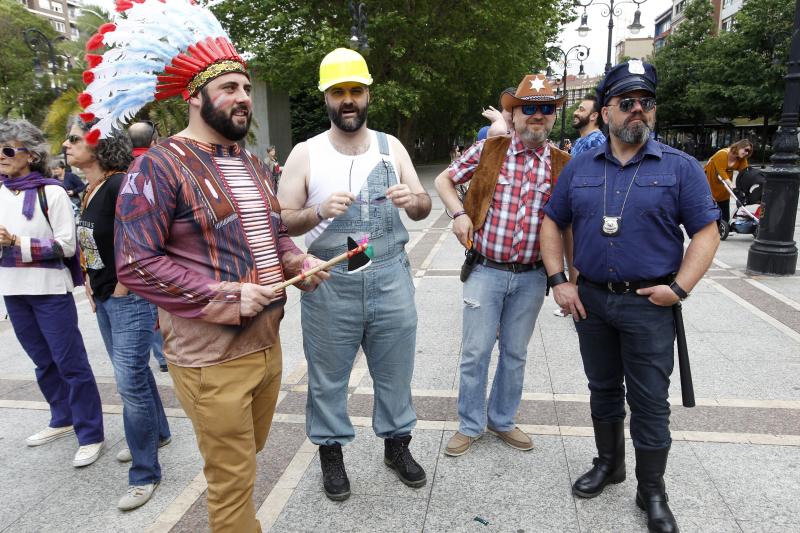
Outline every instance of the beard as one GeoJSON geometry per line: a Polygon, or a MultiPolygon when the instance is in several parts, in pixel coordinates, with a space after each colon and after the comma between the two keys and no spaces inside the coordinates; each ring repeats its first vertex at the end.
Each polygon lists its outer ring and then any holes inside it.
{"type": "Polygon", "coordinates": [[[626,120],[623,124],[619,125],[612,122],[609,125],[610,133],[618,137],[621,142],[628,144],[637,145],[644,144],[649,137],[652,130],[652,124],[644,117],[632,117],[628,120],[640,119],[635,124],[628,124],[626,120]]]}
{"type": "Polygon", "coordinates": [[[342,131],[350,133],[357,131],[363,126],[367,118],[369,104],[367,103],[362,109],[354,105],[341,106],[337,109],[326,104],[328,115],[331,122],[342,131]],[[343,112],[356,111],[357,113],[355,117],[346,119],[341,116],[343,112]]]}
{"type": "Polygon", "coordinates": [[[543,144],[548,140],[550,131],[546,124],[542,124],[543,128],[536,131],[532,131],[527,128],[527,122],[521,129],[515,128],[517,134],[523,142],[524,144],[532,146],[539,146],[543,144]]]}
{"type": "Polygon", "coordinates": [[[211,100],[206,93],[201,91],[203,95],[203,100],[200,111],[201,116],[206,123],[226,139],[236,142],[242,140],[247,135],[252,119],[252,113],[245,104],[235,105],[230,109],[230,113],[220,110],[214,108],[211,100]],[[245,125],[237,125],[233,120],[233,113],[243,109],[248,112],[245,125]]]}
{"type": "Polygon", "coordinates": [[[572,123],[572,127],[577,130],[581,129],[588,125],[590,119],[589,115],[584,116],[586,117],[573,116],[572,123]]]}

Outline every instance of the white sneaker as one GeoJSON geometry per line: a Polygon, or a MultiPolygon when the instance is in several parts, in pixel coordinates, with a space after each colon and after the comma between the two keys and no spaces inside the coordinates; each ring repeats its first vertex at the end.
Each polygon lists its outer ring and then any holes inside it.
{"type": "Polygon", "coordinates": [[[73,467],[81,467],[89,465],[96,461],[99,457],[104,444],[101,440],[100,442],[82,446],[79,447],[74,457],[73,462],[73,467]]]}
{"type": "MultiPolygon", "coordinates": [[[[123,463],[132,461],[132,456],[128,447],[122,449],[117,453],[116,458],[117,461],[123,463]]],[[[164,440],[159,442],[159,448],[163,447],[167,445],[171,442],[172,438],[171,436],[164,440]]]]}
{"type": "Polygon", "coordinates": [[[27,438],[26,441],[27,446],[33,447],[42,445],[71,434],[74,434],[74,430],[73,426],[64,426],[55,428],[51,427],[48,427],[41,431],[27,438]]]}
{"type": "Polygon", "coordinates": [[[151,497],[158,483],[152,483],[147,485],[137,486],[129,486],[127,492],[119,501],[117,507],[123,511],[128,511],[139,507],[145,504],[151,497]]]}

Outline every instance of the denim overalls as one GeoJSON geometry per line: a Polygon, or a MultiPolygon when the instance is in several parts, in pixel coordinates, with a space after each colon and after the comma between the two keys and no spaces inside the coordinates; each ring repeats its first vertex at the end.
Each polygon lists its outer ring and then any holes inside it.
{"type": "MultiPolygon", "coordinates": [[[[385,198],[386,188],[399,182],[393,164],[383,159],[371,172],[348,211],[333,220],[325,230],[309,247],[309,253],[326,260],[344,252],[348,236],[358,239],[368,235],[375,253],[372,264],[360,272],[348,275],[346,261],[331,269],[331,278],[311,293],[302,293],[301,310],[304,349],[308,367],[308,389],[306,413],[306,430],[310,441],[319,445],[346,444],[354,438],[354,430],[347,413],[348,380],[359,345],[363,348],[374,385],[373,429],[378,436],[384,438],[409,435],[416,422],[410,388],[414,361],[417,319],[409,260],[403,248],[409,237],[396,208],[385,198]]],[[[377,135],[380,153],[385,156],[389,155],[388,137],[379,131],[377,135]]]]}

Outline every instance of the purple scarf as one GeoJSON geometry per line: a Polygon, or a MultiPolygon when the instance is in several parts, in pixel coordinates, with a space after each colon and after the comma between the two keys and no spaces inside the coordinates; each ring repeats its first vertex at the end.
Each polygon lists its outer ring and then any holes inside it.
{"type": "Polygon", "coordinates": [[[11,191],[25,191],[22,214],[29,220],[33,218],[35,204],[37,197],[37,189],[42,186],[49,185],[57,185],[63,187],[61,182],[52,178],[47,178],[37,171],[35,171],[23,177],[11,178],[5,175],[0,175],[0,182],[11,191]]]}

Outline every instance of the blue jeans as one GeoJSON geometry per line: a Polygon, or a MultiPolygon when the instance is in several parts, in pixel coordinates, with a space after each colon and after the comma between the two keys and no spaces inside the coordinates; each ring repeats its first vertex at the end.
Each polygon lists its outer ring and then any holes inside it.
{"type": "Polygon", "coordinates": [[[587,318],[576,323],[582,359],[590,391],[590,404],[592,417],[602,422],[625,420],[625,392],[631,410],[630,431],[635,449],[656,450],[671,446],[669,426],[670,407],[668,400],[670,377],[674,367],[674,322],[672,308],[654,305],[645,297],[634,294],[617,295],[579,282],[579,295],[587,313],[587,318]]]}
{"type": "Polygon", "coordinates": [[[363,348],[374,385],[373,428],[377,436],[385,438],[409,435],[416,423],[416,414],[412,405],[411,384],[414,364],[417,318],[414,300],[414,289],[407,258],[404,253],[383,262],[378,262],[361,272],[348,274],[334,268],[331,273],[332,277],[311,293],[302,292],[301,309],[304,349],[308,365],[308,388],[306,412],[306,431],[310,440],[318,445],[346,444],[353,440],[355,433],[347,412],[348,381],[359,345],[363,348]]]}
{"type": "Polygon", "coordinates": [[[459,394],[458,398],[459,432],[472,438],[480,435],[488,425],[492,430],[509,431],[515,427],[514,419],[521,399],[528,345],[545,295],[546,275],[543,268],[520,273],[499,270],[478,263],[463,286],[463,320],[459,394]],[[499,330],[499,359],[487,406],[486,397],[489,363],[499,330]]]}
{"type": "Polygon", "coordinates": [[[129,485],[143,485],[160,481],[161,473],[158,457],[158,443],[170,437],[170,430],[152,372],[149,366],[150,346],[157,316],[157,307],[136,295],[131,293],[123,297],[111,297],[104,301],[96,300],[98,325],[113,366],[118,390],[123,402],[123,418],[126,440],[132,456],[132,464],[129,471],[129,485]]]}

